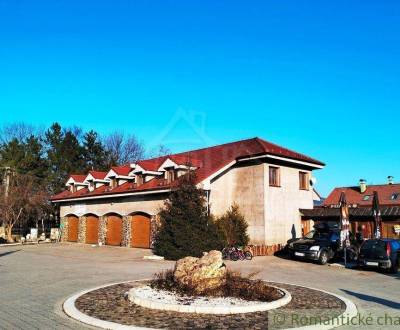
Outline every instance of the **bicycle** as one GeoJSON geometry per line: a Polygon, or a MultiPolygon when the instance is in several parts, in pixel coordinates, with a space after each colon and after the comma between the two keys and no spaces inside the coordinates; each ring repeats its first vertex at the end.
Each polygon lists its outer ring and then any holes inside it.
{"type": "Polygon", "coordinates": [[[251,252],[247,250],[246,251],[240,248],[234,247],[230,247],[228,248],[224,248],[222,253],[224,259],[229,259],[233,261],[244,260],[252,260],[253,256],[251,252]]]}

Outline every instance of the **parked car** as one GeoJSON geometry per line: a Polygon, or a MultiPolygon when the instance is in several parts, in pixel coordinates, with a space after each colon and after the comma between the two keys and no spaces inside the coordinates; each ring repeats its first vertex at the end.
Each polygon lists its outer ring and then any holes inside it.
{"type": "MultiPolygon", "coordinates": [[[[290,257],[294,259],[301,259],[315,261],[323,265],[332,259],[339,256],[343,256],[343,250],[340,246],[340,229],[337,227],[331,227],[322,224],[314,226],[314,229],[303,237],[304,238],[288,240],[288,248],[290,257]]],[[[353,261],[357,259],[358,249],[354,243],[345,251],[348,253],[348,259],[353,261]]],[[[351,235],[350,240],[354,242],[353,235],[351,235]]]]}
{"type": "Polygon", "coordinates": [[[400,240],[392,239],[371,239],[366,241],[361,245],[359,257],[358,262],[361,267],[373,267],[381,269],[387,270],[392,273],[397,273],[399,268],[400,260],[400,240]]]}

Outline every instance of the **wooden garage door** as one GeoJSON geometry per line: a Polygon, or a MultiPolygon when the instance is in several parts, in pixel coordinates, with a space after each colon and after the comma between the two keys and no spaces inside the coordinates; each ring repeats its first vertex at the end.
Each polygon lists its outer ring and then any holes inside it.
{"type": "Polygon", "coordinates": [[[107,227],[106,240],[106,244],[109,245],[120,246],[122,241],[122,219],[120,216],[116,215],[109,215],[107,219],[107,227]]]}
{"type": "Polygon", "coordinates": [[[150,218],[146,216],[140,215],[132,216],[131,223],[131,246],[139,248],[150,248],[150,229],[151,227],[150,222],[150,218]]]}
{"type": "Polygon", "coordinates": [[[99,221],[98,217],[93,215],[90,215],[86,217],[86,243],[91,244],[98,244],[99,221]]]}
{"type": "Polygon", "coordinates": [[[78,240],[79,219],[77,216],[76,216],[68,216],[68,241],[75,242],[79,241],[78,240]]]}

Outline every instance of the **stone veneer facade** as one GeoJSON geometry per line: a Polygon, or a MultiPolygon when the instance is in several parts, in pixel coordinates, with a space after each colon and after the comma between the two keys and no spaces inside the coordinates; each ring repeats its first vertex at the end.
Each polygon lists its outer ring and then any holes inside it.
{"type": "Polygon", "coordinates": [[[78,242],[81,243],[85,243],[86,241],[86,218],[87,217],[83,216],[79,218],[78,236],[78,242]]]}

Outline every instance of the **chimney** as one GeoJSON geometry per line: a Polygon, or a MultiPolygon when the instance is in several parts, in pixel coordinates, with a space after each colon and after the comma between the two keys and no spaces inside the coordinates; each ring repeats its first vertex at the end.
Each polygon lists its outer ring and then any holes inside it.
{"type": "Polygon", "coordinates": [[[391,185],[394,183],[394,177],[392,176],[388,176],[388,184],[391,185]]]}
{"type": "Polygon", "coordinates": [[[360,191],[362,194],[365,193],[366,189],[367,189],[367,185],[366,180],[362,179],[361,178],[359,182],[360,190],[360,191]]]}

